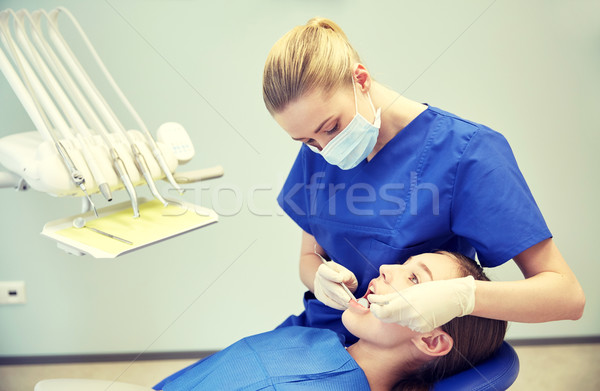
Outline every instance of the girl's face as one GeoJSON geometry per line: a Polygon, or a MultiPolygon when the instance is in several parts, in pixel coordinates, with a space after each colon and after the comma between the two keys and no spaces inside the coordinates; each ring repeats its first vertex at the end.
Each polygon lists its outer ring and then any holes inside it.
{"type": "MultiPolygon", "coordinates": [[[[317,90],[307,94],[288,104],[281,112],[276,113],[272,116],[278,123],[293,139],[307,144],[321,150],[352,121],[356,113],[354,95],[352,88],[341,87],[333,94],[317,90]]],[[[358,110],[367,120],[374,121],[374,115],[365,93],[357,91],[357,98],[358,110]]]]}
{"type": "MultiPolygon", "coordinates": [[[[411,257],[402,265],[381,265],[380,270],[380,275],[371,281],[365,297],[371,294],[385,295],[386,294],[397,293],[416,284],[425,283],[432,281],[459,277],[459,271],[456,261],[448,254],[427,253],[411,257]]],[[[385,346],[394,347],[401,343],[418,334],[406,327],[393,323],[386,323],[379,320],[366,308],[359,305],[351,304],[349,308],[343,313],[342,318],[343,323],[350,332],[362,340],[366,340],[385,346]]],[[[436,300],[433,296],[430,300],[436,300]]]]}

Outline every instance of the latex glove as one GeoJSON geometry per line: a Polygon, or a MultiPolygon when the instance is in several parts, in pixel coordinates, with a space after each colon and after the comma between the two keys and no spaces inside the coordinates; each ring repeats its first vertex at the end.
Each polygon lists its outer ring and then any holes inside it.
{"type": "Polygon", "coordinates": [[[471,314],[475,304],[475,280],[471,275],[467,277],[421,283],[391,294],[381,295],[370,294],[367,299],[371,302],[370,310],[378,318],[384,322],[400,324],[418,332],[429,332],[455,318],[471,314]]]}
{"type": "Polygon", "coordinates": [[[340,310],[344,310],[348,307],[348,303],[351,299],[339,283],[344,282],[347,287],[351,292],[355,291],[358,285],[356,277],[350,270],[339,264],[333,261],[328,261],[327,264],[321,264],[316,273],[314,281],[314,294],[317,299],[328,306],[340,310]]]}

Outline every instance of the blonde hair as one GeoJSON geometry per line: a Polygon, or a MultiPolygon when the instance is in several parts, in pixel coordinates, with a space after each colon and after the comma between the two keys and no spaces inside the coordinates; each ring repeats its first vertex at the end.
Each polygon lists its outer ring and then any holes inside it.
{"type": "Polygon", "coordinates": [[[331,20],[323,18],[312,18],[304,25],[293,28],[275,43],[268,55],[265,65],[263,76],[263,99],[268,110],[272,114],[282,111],[288,104],[301,96],[318,88],[327,93],[333,93],[343,85],[352,83],[352,68],[353,64],[360,61],[358,54],[350,44],[345,34],[339,26],[331,20]]]}

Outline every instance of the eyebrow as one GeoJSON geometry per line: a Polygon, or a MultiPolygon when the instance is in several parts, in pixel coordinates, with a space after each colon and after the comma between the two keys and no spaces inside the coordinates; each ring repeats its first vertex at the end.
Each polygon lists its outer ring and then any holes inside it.
{"type": "MultiPolygon", "coordinates": [[[[314,132],[314,134],[317,134],[327,122],[333,118],[333,115],[323,121],[314,132]]],[[[300,141],[306,138],[296,138],[292,137],[292,139],[296,141],[300,141]]]]}
{"type": "Polygon", "coordinates": [[[434,279],[431,271],[424,263],[420,262],[416,264],[425,271],[425,273],[429,275],[431,281],[434,281],[434,279]]]}
{"type": "MultiPolygon", "coordinates": [[[[416,266],[422,269],[429,277],[431,281],[435,281],[434,280],[431,270],[427,267],[429,266],[426,265],[422,262],[417,261],[416,260],[415,266],[416,266]]],[[[410,261],[412,261],[411,263],[414,263],[415,261],[413,261],[413,260],[414,256],[411,256],[403,263],[406,264],[410,261]]]]}

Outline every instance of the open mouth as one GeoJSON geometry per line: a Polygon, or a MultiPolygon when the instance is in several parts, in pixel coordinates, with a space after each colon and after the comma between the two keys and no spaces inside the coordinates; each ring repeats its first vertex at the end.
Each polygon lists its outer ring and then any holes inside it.
{"type": "Polygon", "coordinates": [[[373,286],[374,285],[370,284],[364,296],[358,299],[357,300],[358,304],[359,304],[365,308],[370,308],[370,303],[367,297],[368,297],[368,295],[376,293],[373,290],[373,286]]]}

